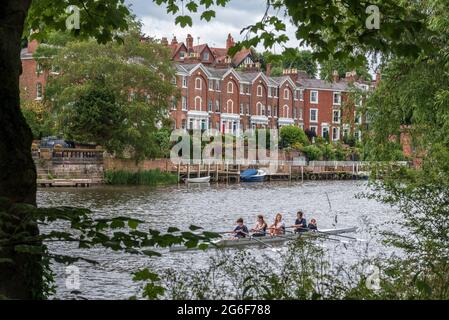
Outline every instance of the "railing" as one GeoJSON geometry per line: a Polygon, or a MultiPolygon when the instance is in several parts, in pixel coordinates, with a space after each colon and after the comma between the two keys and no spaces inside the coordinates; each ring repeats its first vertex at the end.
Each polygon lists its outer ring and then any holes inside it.
{"type": "Polygon", "coordinates": [[[86,149],[57,148],[53,149],[41,149],[33,151],[33,157],[36,161],[40,159],[50,161],[54,164],[99,164],[103,162],[103,155],[104,151],[96,149],[86,149]]]}

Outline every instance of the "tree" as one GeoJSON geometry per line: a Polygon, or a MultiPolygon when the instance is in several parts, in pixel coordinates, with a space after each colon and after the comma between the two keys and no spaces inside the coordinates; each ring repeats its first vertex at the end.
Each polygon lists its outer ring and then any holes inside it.
{"type": "Polygon", "coordinates": [[[87,143],[94,142],[103,146],[108,152],[122,151],[124,141],[125,118],[126,120],[125,108],[116,102],[115,95],[113,91],[105,87],[103,81],[97,81],[86,92],[81,94],[77,101],[73,105],[73,107],[67,110],[67,119],[65,122],[68,138],[74,140],[87,143]]]}
{"type": "Polygon", "coordinates": [[[50,106],[47,104],[40,101],[32,101],[30,102],[22,102],[21,110],[26,120],[32,131],[33,137],[35,139],[40,139],[45,136],[49,136],[54,134],[55,130],[54,125],[54,121],[50,106]]]}
{"type": "Polygon", "coordinates": [[[262,68],[266,70],[267,64],[270,63],[272,68],[271,73],[272,76],[282,76],[284,69],[289,69],[296,68],[297,70],[304,71],[311,77],[314,78],[316,75],[318,70],[318,66],[316,61],[313,56],[312,52],[307,50],[300,50],[296,48],[294,49],[288,49],[284,51],[281,55],[276,55],[266,50],[262,55],[262,68]]]}
{"type": "Polygon", "coordinates": [[[121,157],[124,151],[131,154],[134,159],[139,160],[155,156],[159,151],[152,133],[157,132],[157,124],[166,118],[170,101],[177,92],[171,81],[175,75],[166,48],[154,41],[141,42],[140,24],[132,24],[129,32],[122,34],[122,42],[113,41],[106,44],[99,44],[94,41],[67,41],[63,47],[55,47],[53,39],[59,40],[61,36],[51,34],[46,46],[36,52],[36,58],[41,59],[53,55],[52,59],[42,65],[47,68],[55,66],[62,71],[60,75],[49,78],[46,94],[46,99],[54,105],[54,110],[60,117],[59,129],[72,139],[80,139],[85,142],[95,142],[103,145],[110,151],[121,157]]]}
{"type": "Polygon", "coordinates": [[[345,61],[333,59],[329,59],[322,62],[320,66],[321,66],[320,71],[320,78],[324,80],[333,81],[334,71],[337,71],[339,78],[346,78],[346,73],[354,70],[358,76],[365,80],[371,80],[372,78],[371,74],[369,73],[369,69],[366,63],[359,65],[355,66],[351,65],[350,61],[345,61]]]}
{"type": "MultiPolygon", "coordinates": [[[[34,30],[34,38],[44,39],[50,30],[63,30],[67,27],[66,20],[73,17],[74,12],[66,13],[67,5],[81,5],[79,27],[74,24],[70,25],[72,34],[83,38],[94,37],[101,43],[120,38],[122,31],[127,30],[129,11],[122,0],[104,0],[100,2],[93,0],[70,0],[66,1],[46,0],[5,0],[0,15],[0,76],[3,84],[0,88],[1,111],[0,128],[0,197],[4,197],[15,203],[21,202],[36,205],[36,171],[31,155],[32,133],[20,111],[19,76],[21,72],[20,59],[21,40],[25,30],[34,30]]],[[[380,30],[368,30],[365,25],[369,15],[366,10],[370,1],[348,0],[331,0],[302,1],[292,0],[275,1],[269,0],[266,6],[276,8],[275,12],[287,14],[298,28],[296,35],[299,41],[313,49],[315,58],[326,60],[331,56],[337,59],[351,58],[354,63],[366,62],[365,53],[372,51],[403,57],[416,57],[434,52],[442,53],[441,42],[438,33],[447,29],[446,0],[437,0],[425,3],[393,0],[380,0],[376,2],[384,20],[380,30]],[[428,24],[427,17],[429,12],[436,13],[428,24]]],[[[2,248],[2,254],[8,257],[17,267],[0,264],[0,292],[6,292],[11,298],[31,298],[36,291],[42,291],[42,279],[41,256],[2,248]]],[[[271,15],[268,9],[261,22],[247,28],[251,35],[231,50],[235,53],[243,47],[256,47],[259,42],[270,48],[276,43],[284,44],[289,38],[284,34],[286,27],[281,18],[271,15]]],[[[158,4],[167,6],[169,12],[177,15],[176,23],[184,26],[193,24],[188,12],[201,12],[201,18],[209,22],[215,15],[212,5],[226,5],[230,0],[217,0],[213,1],[193,0],[186,6],[186,10],[180,10],[180,3],[169,0],[154,0],[158,4]]],[[[24,226],[25,216],[19,212],[8,212],[6,216],[18,218],[11,220],[12,226],[25,227],[27,232],[38,234],[38,227],[32,221],[24,226]]],[[[444,106],[447,98],[443,91],[438,101],[444,106]]]]}
{"type": "Polygon", "coordinates": [[[308,138],[302,129],[298,127],[292,125],[290,126],[283,126],[280,131],[281,146],[284,148],[290,148],[298,144],[302,146],[309,144],[308,138]]]}

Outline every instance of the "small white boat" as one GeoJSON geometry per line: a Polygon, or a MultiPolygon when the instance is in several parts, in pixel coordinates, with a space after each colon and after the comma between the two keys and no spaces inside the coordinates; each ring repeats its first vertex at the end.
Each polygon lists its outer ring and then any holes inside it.
{"type": "Polygon", "coordinates": [[[211,178],[212,177],[208,176],[206,177],[190,178],[186,178],[185,181],[185,183],[209,183],[211,178]]]}

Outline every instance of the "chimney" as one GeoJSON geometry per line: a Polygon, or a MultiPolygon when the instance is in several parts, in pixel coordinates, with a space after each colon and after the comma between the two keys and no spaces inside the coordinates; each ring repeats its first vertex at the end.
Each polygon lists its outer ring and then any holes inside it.
{"type": "Polygon", "coordinates": [[[171,45],[177,45],[178,43],[176,36],[174,36],[171,42],[171,45]]]}
{"type": "Polygon", "coordinates": [[[34,39],[35,40],[28,41],[28,43],[27,47],[28,53],[35,53],[37,49],[37,48],[39,45],[38,41],[34,39]]]}
{"type": "Polygon", "coordinates": [[[296,83],[296,82],[298,78],[298,70],[296,68],[293,68],[289,69],[284,69],[283,71],[283,75],[288,76],[296,83]]]}
{"type": "Polygon", "coordinates": [[[381,77],[381,72],[379,71],[376,72],[375,85],[378,86],[380,84],[382,76],[381,77]]]}
{"type": "Polygon", "coordinates": [[[167,37],[162,37],[161,42],[162,45],[164,46],[168,46],[168,41],[167,37]]]}
{"type": "Polygon", "coordinates": [[[332,79],[333,77],[333,82],[335,83],[339,82],[340,79],[339,74],[337,70],[334,70],[333,72],[332,79]]]}
{"type": "Polygon", "coordinates": [[[356,81],[357,74],[355,70],[351,71],[353,72],[346,72],[346,76],[345,77],[348,82],[352,82],[356,81]]]}
{"type": "Polygon", "coordinates": [[[226,49],[228,50],[236,45],[235,44],[235,43],[233,38],[229,32],[228,37],[226,43],[226,49]]]}
{"type": "Polygon", "coordinates": [[[188,50],[194,49],[193,48],[193,44],[194,40],[192,36],[189,34],[188,33],[186,40],[186,45],[188,50]]]}
{"type": "Polygon", "coordinates": [[[266,76],[268,77],[272,76],[271,75],[272,64],[271,63],[267,63],[266,68],[266,76]]]}

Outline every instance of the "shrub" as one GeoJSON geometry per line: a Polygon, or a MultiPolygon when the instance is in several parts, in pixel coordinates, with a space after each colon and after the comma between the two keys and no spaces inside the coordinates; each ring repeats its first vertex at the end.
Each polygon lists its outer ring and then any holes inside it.
{"type": "Polygon", "coordinates": [[[169,184],[173,184],[177,183],[177,176],[173,174],[165,172],[162,172],[158,169],[154,170],[142,171],[132,172],[123,170],[115,171],[105,171],[105,182],[110,185],[148,185],[169,184]]]}
{"type": "Polygon", "coordinates": [[[309,143],[308,139],[305,133],[301,128],[292,125],[290,126],[285,126],[281,128],[280,133],[281,146],[285,148],[289,147],[293,147],[293,145],[301,144],[304,145],[308,145],[309,143]]]}
{"type": "Polygon", "coordinates": [[[314,161],[322,159],[323,153],[319,147],[312,145],[311,145],[303,148],[302,147],[302,152],[305,154],[309,161],[314,161]]]}

